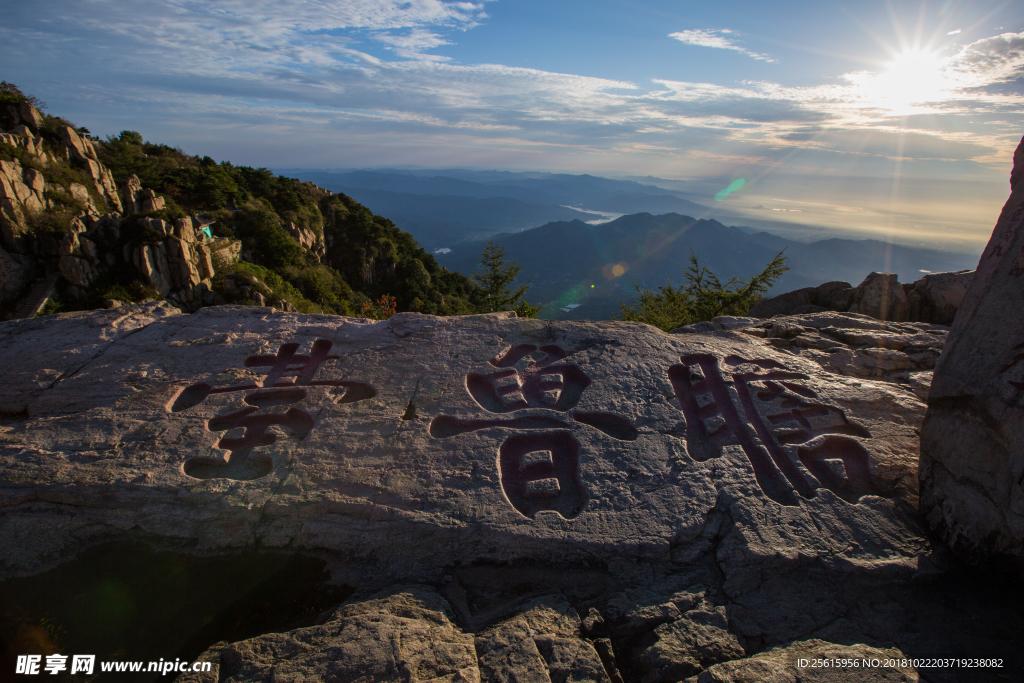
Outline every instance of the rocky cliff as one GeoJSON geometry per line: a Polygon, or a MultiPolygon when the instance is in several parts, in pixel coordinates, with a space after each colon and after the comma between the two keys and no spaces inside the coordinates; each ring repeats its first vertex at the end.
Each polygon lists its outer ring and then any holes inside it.
{"type": "Polygon", "coordinates": [[[106,275],[127,269],[144,285],[186,310],[195,310],[202,305],[225,301],[212,293],[210,286],[215,273],[206,239],[192,228],[198,218],[186,216],[171,222],[157,218],[138,217],[139,213],[155,213],[164,208],[164,200],[151,190],[142,188],[136,175],[129,177],[119,193],[110,170],[101,161],[94,141],[65,124],[50,125],[49,138],[43,138],[45,118],[28,102],[6,106],[6,118],[10,131],[0,135],[9,160],[0,160],[0,232],[2,236],[1,260],[9,266],[0,282],[0,299],[12,300],[23,294],[33,277],[57,270],[71,299],[82,300],[91,286],[106,275]],[[123,222],[133,216],[132,225],[123,222]]]}

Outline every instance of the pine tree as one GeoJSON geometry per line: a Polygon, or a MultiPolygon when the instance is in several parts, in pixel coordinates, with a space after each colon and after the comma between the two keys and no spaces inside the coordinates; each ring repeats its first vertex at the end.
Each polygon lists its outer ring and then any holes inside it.
{"type": "Polygon", "coordinates": [[[488,240],[479,260],[484,269],[482,273],[474,273],[473,277],[483,290],[486,298],[482,306],[483,312],[492,312],[514,310],[519,317],[535,317],[539,310],[539,306],[532,306],[521,299],[529,287],[528,283],[510,292],[510,287],[523,268],[514,262],[505,263],[503,247],[488,240]]]}
{"type": "Polygon", "coordinates": [[[686,325],[709,320],[722,315],[743,316],[760,300],[789,268],[785,264],[786,258],[781,251],[765,268],[762,272],[744,280],[733,278],[724,283],[710,270],[700,265],[696,254],[691,251],[690,266],[684,274],[686,285],[676,288],[670,283],[659,287],[657,292],[633,284],[638,294],[630,304],[620,304],[619,320],[643,322],[667,331],[686,325]]]}

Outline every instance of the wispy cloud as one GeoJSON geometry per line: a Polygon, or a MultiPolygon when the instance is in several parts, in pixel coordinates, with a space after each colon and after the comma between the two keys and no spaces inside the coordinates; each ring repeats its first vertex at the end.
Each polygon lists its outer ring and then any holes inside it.
{"type": "Polygon", "coordinates": [[[776,62],[777,60],[766,55],[754,52],[734,43],[728,36],[734,32],[729,29],[693,29],[679,32],[670,33],[669,37],[684,43],[692,45],[737,51],[758,60],[770,62],[776,62]]]}

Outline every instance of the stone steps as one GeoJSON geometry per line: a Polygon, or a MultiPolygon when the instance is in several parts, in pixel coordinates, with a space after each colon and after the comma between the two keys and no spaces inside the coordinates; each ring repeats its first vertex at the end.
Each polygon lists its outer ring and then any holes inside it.
{"type": "Polygon", "coordinates": [[[34,282],[29,292],[15,310],[12,317],[16,319],[32,318],[40,311],[48,299],[52,296],[59,273],[54,273],[38,279],[34,282]]]}

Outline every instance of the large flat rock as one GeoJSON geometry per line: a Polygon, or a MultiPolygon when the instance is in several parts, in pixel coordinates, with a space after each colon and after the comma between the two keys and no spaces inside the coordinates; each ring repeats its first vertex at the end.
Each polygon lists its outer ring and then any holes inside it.
{"type": "Polygon", "coordinates": [[[0,328],[2,405],[22,416],[7,420],[0,437],[2,496],[3,572],[29,574],[99,540],[139,535],[209,550],[253,546],[324,551],[374,567],[392,580],[430,578],[457,563],[543,558],[549,562],[591,562],[628,575],[642,563],[690,562],[714,551],[731,581],[747,582],[767,564],[819,561],[838,568],[873,566],[909,571],[925,544],[907,511],[916,491],[916,428],[924,407],[914,396],[887,385],[831,375],[818,365],[739,333],[671,336],[637,323],[552,323],[499,314],[447,319],[404,313],[385,322],[280,313],[253,307],[212,307],[191,315],[173,315],[160,304],[85,315],[4,323],[0,328]],[[715,509],[728,514],[732,526],[724,532],[715,509]]]}

